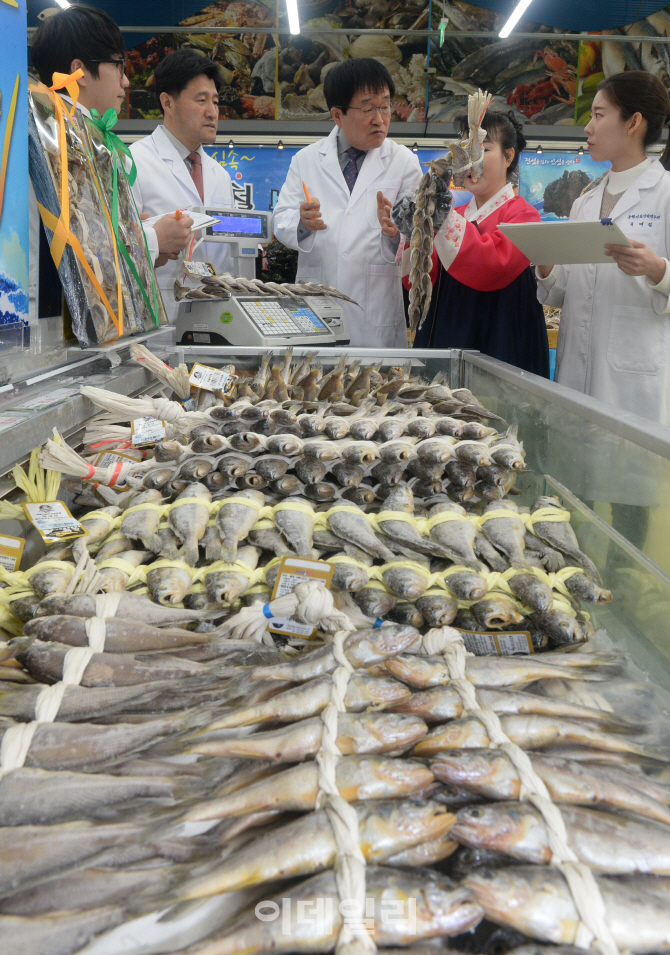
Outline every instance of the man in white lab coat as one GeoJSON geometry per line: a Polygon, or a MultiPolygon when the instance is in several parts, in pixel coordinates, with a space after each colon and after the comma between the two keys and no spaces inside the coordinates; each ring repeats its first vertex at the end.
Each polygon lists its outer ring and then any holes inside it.
{"type": "MultiPolygon", "coordinates": [[[[83,75],[78,81],[79,94],[77,107],[83,115],[90,119],[93,108],[102,116],[110,107],[119,112],[123,104],[129,84],[125,71],[125,49],[122,35],[118,27],[106,12],[83,4],[78,4],[66,8],[43,20],[36,31],[31,49],[33,65],[42,83],[50,87],[54,72],[70,74],[81,68],[83,75]]],[[[144,227],[149,253],[155,265],[176,257],[189,239],[191,221],[186,218],[177,221],[174,207],[153,227],[144,227]]],[[[35,316],[35,283],[39,233],[39,215],[31,184],[30,191],[30,285],[31,321],[35,316]]]]}
{"type": "Polygon", "coordinates": [[[360,307],[345,304],[352,346],[376,348],[407,348],[407,339],[399,264],[390,264],[383,258],[377,208],[384,198],[394,203],[398,197],[415,191],[422,174],[418,158],[407,148],[387,139],[395,87],[387,68],[371,58],[346,59],[328,72],[324,82],[324,96],[336,125],[328,137],[304,148],[294,157],[274,211],[274,234],[281,243],[299,251],[297,278],[332,285],[356,301],[360,307]]]}
{"type": "MultiPolygon", "coordinates": [[[[137,176],[133,191],[139,211],[156,215],[196,206],[234,208],[230,177],[223,167],[204,152],[202,144],[215,142],[218,120],[218,89],[222,80],[218,65],[192,50],[182,49],[169,54],[157,67],[154,78],[155,93],[164,117],[163,125],[158,126],[152,135],[135,143],[130,147],[137,169],[137,176]]],[[[176,319],[178,306],[173,293],[174,280],[181,269],[181,254],[158,270],[157,277],[168,316],[173,323],[176,319]]],[[[233,265],[228,244],[204,241],[193,254],[194,260],[210,262],[219,274],[230,270],[233,265]]]]}

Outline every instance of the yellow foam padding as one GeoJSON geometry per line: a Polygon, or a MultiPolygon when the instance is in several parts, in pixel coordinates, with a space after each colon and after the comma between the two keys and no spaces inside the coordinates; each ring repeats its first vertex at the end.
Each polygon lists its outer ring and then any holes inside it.
{"type": "Polygon", "coordinates": [[[447,599],[451,599],[450,594],[446,592],[444,588],[437,586],[430,586],[425,592],[422,596],[440,596],[447,599]]]}
{"type": "Polygon", "coordinates": [[[272,508],[273,515],[278,512],[285,511],[292,511],[304,514],[314,519],[316,516],[314,509],[307,504],[296,501],[281,501],[272,508]]]}
{"type": "Polygon", "coordinates": [[[177,560],[161,559],[149,565],[142,565],[134,569],[132,574],[126,585],[127,589],[135,583],[139,581],[146,584],[148,572],[166,568],[172,568],[187,571],[193,579],[197,571],[184,562],[177,560]]]}
{"type": "Polygon", "coordinates": [[[369,522],[375,529],[382,530],[380,524],[385,521],[401,521],[412,525],[420,534],[421,530],[421,520],[402,511],[380,511],[379,513],[366,515],[369,522]]]}
{"type": "Polygon", "coordinates": [[[188,594],[205,593],[205,587],[202,582],[194,582],[189,589],[188,594]]]}
{"type": "Polygon", "coordinates": [[[315,529],[322,528],[328,529],[330,516],[338,512],[352,513],[367,519],[367,515],[363,513],[360,509],[352,505],[342,505],[331,506],[328,511],[315,514],[315,529]]]}
{"type": "Polygon", "coordinates": [[[114,527],[118,526],[123,515],[123,514],[113,517],[109,514],[103,511],[98,510],[94,510],[79,519],[81,524],[93,520],[105,520],[108,522],[110,531],[114,527]]]}
{"type": "Polygon", "coordinates": [[[525,525],[527,523],[526,518],[530,516],[505,509],[500,508],[483,514],[478,518],[477,522],[480,527],[484,525],[489,520],[497,518],[518,518],[522,520],[525,525]]]}
{"type": "MultiPolygon", "coordinates": [[[[114,540],[123,539],[127,539],[127,535],[123,533],[117,531],[117,532],[112,533],[99,542],[96,542],[96,545],[100,547],[105,544],[114,540]]],[[[158,524],[159,528],[163,526],[168,526],[166,521],[162,524],[158,524]]],[[[124,514],[119,516],[119,521],[123,518],[124,514]]]]}
{"type": "MultiPolygon", "coordinates": [[[[144,595],[149,593],[148,588],[149,587],[143,586],[139,587],[134,587],[131,592],[137,595],[144,595]]],[[[129,589],[127,585],[127,587],[127,592],[129,589]]]]}
{"type": "Polygon", "coordinates": [[[425,518],[421,523],[421,531],[424,535],[428,536],[431,530],[436,526],[442,523],[454,521],[462,521],[466,520],[472,523],[478,524],[479,518],[472,515],[468,516],[460,515],[450,511],[439,513],[429,518],[425,518]]]}
{"type": "Polygon", "coordinates": [[[259,519],[272,516],[272,508],[255,500],[237,495],[222,500],[211,503],[210,510],[210,514],[217,515],[221,508],[234,503],[253,508],[257,510],[259,519]]]}
{"type": "Polygon", "coordinates": [[[371,566],[367,565],[362,562],[352,558],[344,554],[342,555],[336,555],[328,558],[328,560],[324,563],[335,564],[345,564],[355,566],[364,570],[369,574],[373,568],[371,566]]]}
{"type": "Polygon", "coordinates": [[[137,567],[130,562],[118,557],[111,557],[113,558],[106,559],[96,565],[98,570],[101,570],[107,568],[113,568],[118,569],[125,573],[130,577],[137,568],[137,567]]]}
{"type": "Polygon", "coordinates": [[[570,523],[571,516],[569,511],[553,507],[545,507],[540,509],[532,514],[522,514],[520,515],[528,531],[537,536],[534,529],[534,525],[539,522],[562,523],[570,523]]]}
{"type": "MultiPolygon", "coordinates": [[[[268,518],[264,518],[256,522],[257,523],[250,529],[254,531],[269,529],[274,529],[275,525],[274,520],[268,518]]],[[[215,525],[215,521],[210,521],[208,526],[215,525]]]]}
{"type": "Polygon", "coordinates": [[[268,592],[270,588],[263,581],[259,581],[248,588],[245,595],[252,595],[258,593],[264,594],[268,592]]]}
{"type": "Polygon", "coordinates": [[[194,570],[195,580],[201,580],[211,574],[230,573],[241,574],[251,580],[256,571],[247,564],[243,564],[241,560],[236,560],[234,564],[230,564],[223,560],[216,560],[207,567],[200,567],[198,571],[194,570]]]}
{"type": "Polygon", "coordinates": [[[28,589],[24,586],[18,585],[20,586],[8,587],[0,590],[0,603],[6,603],[26,597],[34,597],[34,592],[30,589],[28,589]]]}
{"type": "Polygon", "coordinates": [[[426,587],[433,586],[440,583],[440,575],[431,573],[429,569],[416,562],[408,560],[399,560],[386,563],[380,567],[373,568],[369,568],[369,571],[375,571],[369,575],[375,579],[382,580],[384,573],[398,567],[412,570],[420,574],[425,577],[427,582],[426,587]]]}
{"type": "Polygon", "coordinates": [[[171,506],[169,505],[153,503],[145,503],[143,504],[135,505],[127,508],[121,516],[122,521],[128,514],[135,512],[147,510],[155,510],[160,513],[161,518],[166,512],[166,507],[171,506]]]}
{"type": "Polygon", "coordinates": [[[578,573],[583,573],[583,568],[579,567],[565,567],[554,573],[548,575],[550,586],[555,590],[569,599],[571,599],[571,595],[565,584],[565,582],[578,573]]]}
{"type": "MultiPolygon", "coordinates": [[[[74,564],[68,562],[56,560],[47,560],[36,564],[32,567],[20,573],[27,579],[37,572],[43,569],[59,569],[71,576],[74,572],[75,568],[74,564]]],[[[1,579],[6,579],[3,574],[1,579]]]]}
{"type": "Polygon", "coordinates": [[[186,498],[179,499],[165,506],[164,514],[168,514],[175,508],[183,505],[192,504],[197,504],[206,507],[209,511],[210,507],[210,503],[204,499],[196,497],[188,497],[186,498]]]}
{"type": "Polygon", "coordinates": [[[441,572],[440,571],[440,576],[445,578],[453,574],[465,572],[482,577],[484,575],[467,566],[454,564],[454,565],[441,572]]]}
{"type": "MultiPolygon", "coordinates": [[[[371,575],[369,581],[362,590],[379,590],[390,595],[392,593],[382,580],[371,575]]],[[[380,568],[369,568],[369,571],[378,570],[380,568]]]]}

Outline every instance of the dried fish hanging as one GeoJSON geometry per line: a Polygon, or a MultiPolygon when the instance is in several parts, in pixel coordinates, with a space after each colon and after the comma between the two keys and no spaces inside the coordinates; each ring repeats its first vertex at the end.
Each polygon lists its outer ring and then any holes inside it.
{"type": "Polygon", "coordinates": [[[409,295],[410,347],[413,347],[417,331],[421,328],[427,316],[432,297],[432,285],[430,274],[432,268],[433,236],[452,212],[453,201],[449,189],[450,182],[461,186],[469,174],[474,182],[479,179],[483,166],[483,141],[486,134],[480,125],[493,96],[479,90],[468,97],[468,116],[469,138],[450,147],[446,157],[428,163],[429,169],[422,178],[413,201],[406,196],[394,207],[393,218],[402,233],[410,236],[410,291],[409,295]],[[411,233],[408,225],[411,216],[411,233]]]}

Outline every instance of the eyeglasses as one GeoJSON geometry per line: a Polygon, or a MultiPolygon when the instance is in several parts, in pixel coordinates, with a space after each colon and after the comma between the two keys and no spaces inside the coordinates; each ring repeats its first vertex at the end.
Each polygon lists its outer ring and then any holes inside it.
{"type": "Polygon", "coordinates": [[[121,76],[125,75],[126,69],[126,63],[125,59],[93,59],[85,61],[91,64],[111,64],[117,67],[121,76]]]}
{"type": "Polygon", "coordinates": [[[371,120],[378,111],[382,118],[386,118],[390,116],[392,111],[392,108],[390,104],[380,106],[374,107],[355,108],[357,107],[348,107],[348,109],[354,109],[360,111],[363,118],[371,120]]]}

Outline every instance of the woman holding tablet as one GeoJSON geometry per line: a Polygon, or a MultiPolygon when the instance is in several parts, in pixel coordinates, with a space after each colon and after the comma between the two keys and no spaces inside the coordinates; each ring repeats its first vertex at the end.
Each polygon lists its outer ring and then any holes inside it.
{"type": "Polygon", "coordinates": [[[611,161],[611,169],[604,179],[574,202],[569,219],[588,222],[610,217],[632,243],[632,247],[613,245],[607,247],[614,264],[538,266],[538,297],[543,304],[563,307],[558,341],[556,378],[557,382],[664,424],[670,423],[668,351],[670,346],[670,177],[670,146],[666,146],[660,161],[648,160],[645,149],[659,140],[670,113],[670,100],[662,82],[652,73],[633,71],[613,75],[599,85],[586,131],[590,153],[595,161],[611,161]]]}
{"type": "MultiPolygon", "coordinates": [[[[521,197],[516,196],[510,181],[518,165],[519,156],[526,143],[519,125],[512,115],[488,110],[481,123],[485,130],[483,174],[474,182],[468,175],[463,185],[472,195],[471,203],[456,210],[452,209],[435,236],[431,277],[434,287],[431,307],[423,327],[417,334],[414,348],[461,348],[474,349],[544,377],[549,377],[549,351],[543,311],[537,300],[537,285],[529,260],[497,228],[500,223],[540,222],[539,213],[521,197]]],[[[389,239],[398,235],[388,205],[385,217],[380,209],[382,232],[389,239]]],[[[468,134],[467,115],[455,120],[456,127],[464,137],[468,134]]]]}

